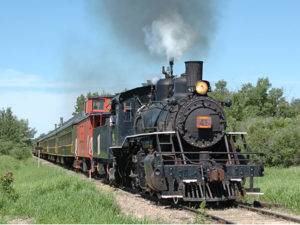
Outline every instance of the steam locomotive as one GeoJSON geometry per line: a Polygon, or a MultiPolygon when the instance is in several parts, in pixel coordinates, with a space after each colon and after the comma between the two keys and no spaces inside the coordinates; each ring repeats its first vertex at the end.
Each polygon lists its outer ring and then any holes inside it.
{"type": "Polygon", "coordinates": [[[253,176],[263,176],[264,169],[263,162],[263,154],[250,152],[246,143],[245,132],[226,132],[227,122],[223,107],[230,107],[232,103],[230,100],[220,102],[208,96],[211,89],[210,83],[202,78],[203,61],[193,61],[185,62],[186,70],[180,77],[173,75],[173,62],[171,61],[167,70],[163,69],[164,78],[159,80],[155,85],[149,83],[137,88],[126,91],[113,97],[100,96],[87,99],[85,106],[85,111],[74,117],[38,141],[38,148],[42,157],[73,167],[79,168],[92,174],[105,176],[112,183],[133,188],[139,191],[154,194],[161,198],[170,198],[177,202],[178,200],[199,202],[198,201],[214,202],[235,200],[246,192],[259,192],[258,188],[253,188],[253,176]],[[246,177],[250,177],[250,188],[244,188],[246,177]]]}

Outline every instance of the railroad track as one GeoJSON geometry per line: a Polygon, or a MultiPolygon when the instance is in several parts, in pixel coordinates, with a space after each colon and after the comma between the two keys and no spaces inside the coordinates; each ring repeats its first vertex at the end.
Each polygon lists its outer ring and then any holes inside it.
{"type": "Polygon", "coordinates": [[[256,207],[252,205],[239,202],[234,202],[235,207],[231,207],[226,209],[208,209],[206,213],[208,217],[211,217],[213,221],[220,223],[229,224],[300,224],[300,217],[293,216],[286,214],[277,212],[267,209],[256,207]]]}
{"type": "MultiPolygon", "coordinates": [[[[205,216],[207,220],[212,220],[217,223],[224,224],[235,224],[234,222],[225,218],[220,217],[216,215],[211,214],[206,212],[202,215],[205,216]]],[[[195,208],[187,207],[189,206],[179,205],[180,208],[196,213],[199,213],[199,210],[195,208]]]]}
{"type": "MultiPolygon", "coordinates": [[[[148,194],[143,194],[139,193],[142,197],[146,198],[155,202],[159,202],[170,205],[175,208],[180,208],[200,215],[205,217],[205,221],[210,221],[211,219],[213,223],[228,224],[286,224],[290,223],[300,224],[300,217],[293,216],[285,214],[272,211],[265,208],[257,207],[253,205],[243,203],[239,202],[235,202],[233,206],[211,207],[206,208],[203,212],[195,207],[194,208],[190,207],[185,204],[181,204],[175,205],[170,201],[166,199],[159,199],[155,196],[152,196],[148,194]]],[[[124,188],[125,191],[133,193],[138,193],[130,188],[124,188]]],[[[54,162],[45,161],[51,164],[54,162]]],[[[262,206],[265,204],[257,204],[262,206]]],[[[265,205],[268,207],[269,205],[265,205]]]]}
{"type": "MultiPolygon", "coordinates": [[[[300,224],[300,217],[293,216],[286,214],[273,211],[260,207],[256,207],[253,205],[240,202],[234,202],[234,205],[230,206],[224,206],[218,207],[214,206],[212,207],[210,206],[201,212],[200,208],[194,207],[190,207],[184,204],[180,204],[174,205],[171,201],[164,199],[159,200],[155,197],[151,196],[147,194],[142,194],[141,196],[148,199],[155,201],[159,201],[162,203],[171,205],[175,208],[180,208],[194,213],[199,214],[204,217],[206,221],[212,220],[213,223],[224,224],[300,224]]],[[[273,206],[278,207],[278,203],[273,206]]],[[[263,205],[258,202],[255,204],[263,205]]],[[[267,206],[271,206],[270,204],[267,206]]]]}
{"type": "Polygon", "coordinates": [[[274,219],[274,217],[280,220],[293,222],[294,223],[300,224],[300,216],[294,216],[283,213],[272,211],[271,210],[257,207],[255,207],[252,205],[245,204],[243,203],[237,202],[234,204],[236,204],[238,208],[245,209],[253,212],[257,212],[260,214],[261,214],[273,217],[274,219]]]}

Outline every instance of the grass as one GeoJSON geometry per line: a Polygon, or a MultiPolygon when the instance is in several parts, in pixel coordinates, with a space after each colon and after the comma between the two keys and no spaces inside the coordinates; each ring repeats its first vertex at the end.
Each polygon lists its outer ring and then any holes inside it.
{"type": "MultiPolygon", "coordinates": [[[[0,223],[5,223],[17,218],[22,219],[28,219],[32,223],[41,223],[45,224],[58,223],[70,224],[75,223],[79,224],[84,223],[88,224],[98,223],[119,223],[149,223],[154,221],[140,220],[122,214],[111,193],[102,191],[94,186],[94,184],[65,173],[61,168],[54,168],[42,165],[39,169],[35,160],[31,158],[27,160],[20,161],[10,156],[0,156],[0,175],[9,170],[14,172],[15,179],[13,186],[19,195],[19,198],[14,202],[6,197],[0,191],[0,223]]],[[[263,196],[246,196],[246,201],[258,200],[273,203],[279,203],[284,208],[296,214],[300,215],[300,167],[291,167],[289,168],[265,168],[265,176],[261,178],[255,178],[255,187],[260,187],[261,191],[265,193],[263,196]]]]}
{"type": "MultiPolygon", "coordinates": [[[[296,214],[300,215],[300,166],[296,167],[284,168],[265,168],[265,176],[260,178],[255,178],[254,181],[255,187],[260,187],[262,192],[264,192],[264,196],[247,196],[246,199],[248,201],[258,200],[266,202],[274,203],[278,203],[284,208],[296,214]]],[[[250,185],[246,183],[247,187],[250,185]]]]}
{"type": "Polygon", "coordinates": [[[148,223],[146,219],[141,221],[121,213],[120,209],[117,205],[111,193],[107,193],[100,190],[91,182],[85,181],[78,178],[73,175],[69,175],[59,168],[54,168],[42,165],[39,169],[35,160],[31,158],[27,160],[19,161],[9,156],[0,156],[0,173],[2,174],[7,170],[13,171],[15,178],[13,186],[19,195],[19,197],[15,202],[7,198],[4,194],[0,192],[0,223],[9,222],[7,218],[10,220],[17,218],[26,219],[31,219],[33,223],[48,224],[57,223],[70,224],[74,223],[79,224],[83,223],[88,224],[115,223],[113,224],[126,223],[148,223]]]}

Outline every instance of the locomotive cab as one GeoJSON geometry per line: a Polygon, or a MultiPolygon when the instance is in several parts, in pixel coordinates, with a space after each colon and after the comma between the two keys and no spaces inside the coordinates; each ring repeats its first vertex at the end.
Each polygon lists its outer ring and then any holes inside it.
{"type": "Polygon", "coordinates": [[[136,115],[137,110],[143,105],[149,102],[149,95],[151,92],[151,85],[146,85],[148,86],[139,87],[122,93],[113,98],[110,103],[111,105],[111,113],[114,117],[115,124],[112,129],[112,138],[113,136],[112,148],[120,146],[124,141],[125,137],[129,135],[134,133],[134,119],[136,115]]]}

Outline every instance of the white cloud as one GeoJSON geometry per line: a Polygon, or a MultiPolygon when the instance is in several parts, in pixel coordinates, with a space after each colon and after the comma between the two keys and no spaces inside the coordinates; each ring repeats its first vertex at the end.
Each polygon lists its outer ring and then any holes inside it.
{"type": "Polygon", "coordinates": [[[5,74],[13,74],[17,75],[21,73],[13,69],[7,69],[3,71],[5,74]]]}
{"type": "Polygon", "coordinates": [[[77,88],[82,88],[83,86],[89,88],[95,88],[99,87],[99,84],[88,82],[73,82],[59,81],[55,82],[45,79],[45,77],[32,74],[28,74],[12,69],[7,69],[0,71],[0,87],[17,88],[56,88],[61,89],[70,88],[68,89],[77,88]]]}

